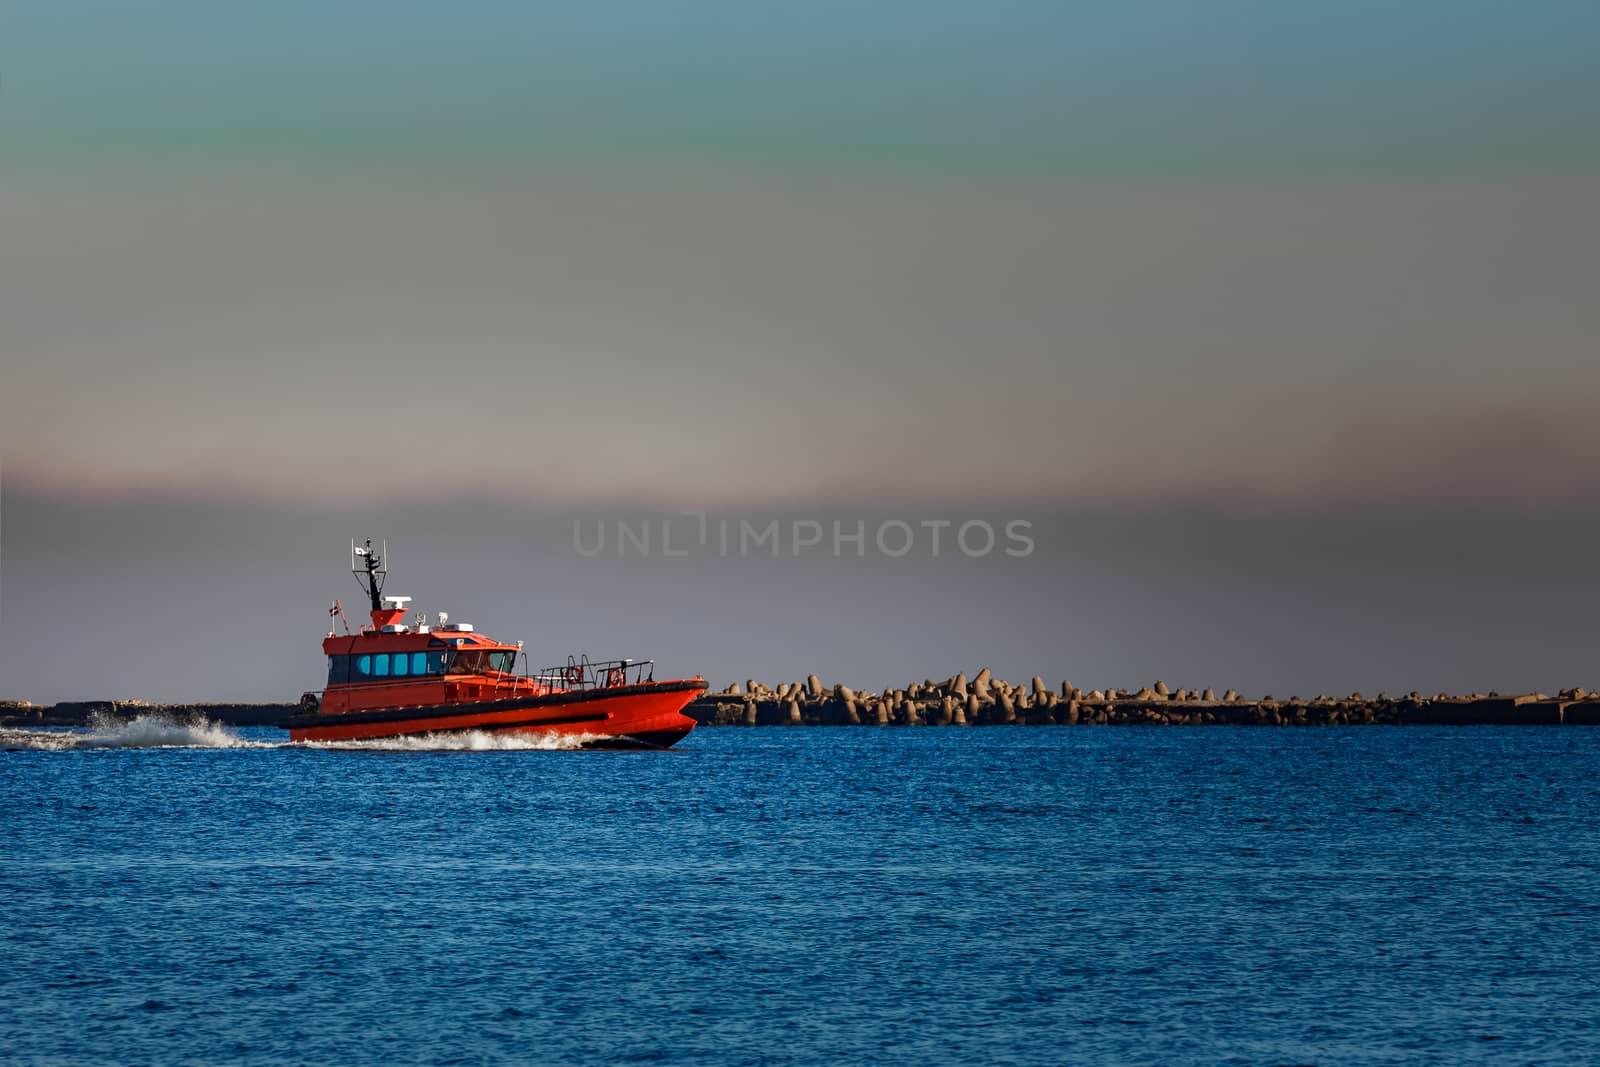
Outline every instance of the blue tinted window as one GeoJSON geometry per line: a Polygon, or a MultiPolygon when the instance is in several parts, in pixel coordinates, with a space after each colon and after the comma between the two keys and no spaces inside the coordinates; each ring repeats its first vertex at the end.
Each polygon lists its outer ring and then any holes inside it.
{"type": "Polygon", "coordinates": [[[408,673],[407,669],[408,665],[408,655],[403,652],[392,653],[392,673],[396,676],[404,676],[408,673]]]}
{"type": "Polygon", "coordinates": [[[427,653],[420,651],[411,654],[411,673],[414,675],[420,675],[428,672],[427,653]]]}
{"type": "Polygon", "coordinates": [[[357,671],[362,675],[371,675],[371,657],[368,655],[362,655],[357,658],[357,671]]]}
{"type": "Polygon", "coordinates": [[[445,662],[447,653],[443,651],[433,651],[428,653],[428,673],[433,674],[443,674],[445,671],[445,662]]]}
{"type": "Polygon", "coordinates": [[[375,675],[381,677],[389,675],[389,654],[376,654],[374,657],[375,675]]]}

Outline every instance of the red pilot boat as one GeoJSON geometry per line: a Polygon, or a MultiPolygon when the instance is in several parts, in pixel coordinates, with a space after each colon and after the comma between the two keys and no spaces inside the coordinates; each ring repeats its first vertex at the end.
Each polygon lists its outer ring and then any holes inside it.
{"type": "MultiPolygon", "coordinates": [[[[561,735],[586,747],[669,747],[693,730],[696,722],[681,711],[708,686],[702,678],[656,682],[652,661],[570,659],[563,665],[528,674],[521,646],[499,643],[440,613],[434,627],[419,613],[411,626],[404,622],[410,597],[382,595],[387,573],[383,559],[368,540],[363,547],[352,544],[352,570],[371,602],[371,622],[354,633],[329,633],[322,645],[330,666],[326,689],[306,693],[288,724],[292,742],[345,741],[464,731],[509,732],[561,735]]],[[[338,601],[329,614],[344,618],[338,601]]]]}

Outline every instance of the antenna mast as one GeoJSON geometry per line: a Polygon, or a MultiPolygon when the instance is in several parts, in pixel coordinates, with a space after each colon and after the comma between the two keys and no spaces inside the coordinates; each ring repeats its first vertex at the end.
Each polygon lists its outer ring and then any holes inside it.
{"type": "Polygon", "coordinates": [[[371,538],[365,540],[364,546],[357,546],[352,539],[351,546],[352,572],[362,589],[369,597],[372,612],[381,611],[381,593],[387,573],[384,562],[386,551],[386,541],[384,543],[381,555],[373,549],[371,538]]]}

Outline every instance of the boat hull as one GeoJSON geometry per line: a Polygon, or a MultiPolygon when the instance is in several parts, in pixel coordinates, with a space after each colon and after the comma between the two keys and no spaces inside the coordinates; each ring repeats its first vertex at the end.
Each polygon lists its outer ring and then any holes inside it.
{"type": "Polygon", "coordinates": [[[288,724],[292,742],[310,742],[365,740],[428,734],[474,731],[543,734],[580,738],[585,747],[668,748],[694,729],[695,721],[682,713],[683,708],[706,688],[706,682],[697,679],[556,692],[504,700],[295,715],[288,724]]]}

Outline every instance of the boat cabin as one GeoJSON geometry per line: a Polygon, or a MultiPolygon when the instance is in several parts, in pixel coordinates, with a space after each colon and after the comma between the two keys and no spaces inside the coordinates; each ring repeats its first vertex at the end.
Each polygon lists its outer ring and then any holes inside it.
{"type": "MultiPolygon", "coordinates": [[[[335,712],[487,700],[549,691],[549,686],[515,673],[521,646],[504,645],[474,631],[470,624],[450,622],[442,612],[438,628],[430,627],[420,615],[414,629],[403,623],[410,597],[381,594],[386,570],[369,541],[365,548],[352,546],[353,568],[371,602],[371,623],[352,633],[329,632],[322,645],[328,660],[327,682],[319,703],[323,711],[335,712]]],[[[331,613],[343,619],[343,607],[336,601],[331,613]]]]}

